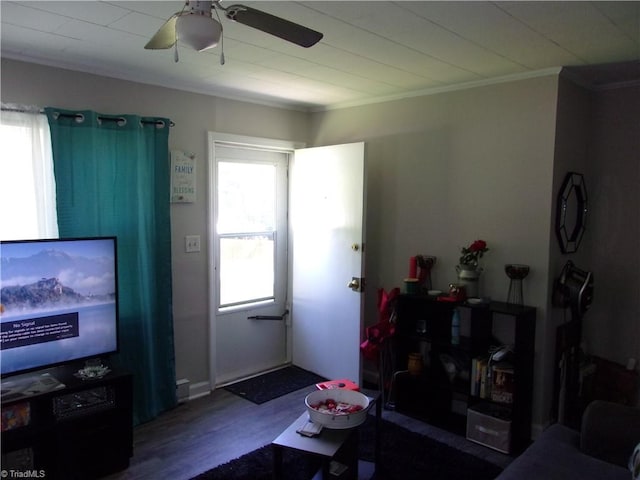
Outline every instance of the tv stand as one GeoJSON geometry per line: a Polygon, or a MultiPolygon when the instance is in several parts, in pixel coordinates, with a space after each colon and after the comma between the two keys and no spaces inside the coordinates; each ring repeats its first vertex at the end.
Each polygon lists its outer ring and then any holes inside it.
{"type": "Polygon", "coordinates": [[[62,389],[66,386],[48,372],[42,373],[36,372],[12,377],[1,382],[0,393],[1,400],[3,405],[9,402],[25,399],[53,391],[62,389]]]}
{"type": "MultiPolygon", "coordinates": [[[[127,468],[133,451],[132,388],[132,374],[116,370],[99,379],[83,381],[74,375],[78,370],[76,365],[50,369],[25,377],[25,381],[51,378],[58,386],[46,391],[26,392],[23,396],[7,398],[2,394],[2,469],[19,472],[42,471],[48,479],[81,480],[101,477],[127,468]]],[[[15,379],[9,378],[6,385],[15,379]]]]}

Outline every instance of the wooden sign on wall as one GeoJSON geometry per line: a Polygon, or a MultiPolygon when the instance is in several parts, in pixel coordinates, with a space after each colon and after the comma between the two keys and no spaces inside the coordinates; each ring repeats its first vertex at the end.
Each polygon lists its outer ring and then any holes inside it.
{"type": "Polygon", "coordinates": [[[196,168],[195,155],[176,150],[171,152],[171,203],[193,203],[196,199],[196,168]]]}

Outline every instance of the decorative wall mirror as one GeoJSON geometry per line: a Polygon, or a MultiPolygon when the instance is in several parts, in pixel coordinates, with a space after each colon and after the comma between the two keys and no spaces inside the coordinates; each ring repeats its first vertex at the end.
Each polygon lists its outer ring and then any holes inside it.
{"type": "Polygon", "coordinates": [[[587,207],[587,193],[583,175],[579,173],[569,172],[566,176],[558,195],[557,205],[556,226],[556,233],[559,241],[560,247],[563,253],[573,253],[577,251],[585,230],[587,207]]]}

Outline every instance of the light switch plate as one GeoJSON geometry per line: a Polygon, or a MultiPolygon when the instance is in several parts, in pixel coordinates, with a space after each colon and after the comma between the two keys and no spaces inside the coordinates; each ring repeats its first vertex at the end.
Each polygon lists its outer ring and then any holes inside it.
{"type": "Polygon", "coordinates": [[[185,238],[185,252],[188,253],[200,252],[200,235],[186,235],[185,238]]]}

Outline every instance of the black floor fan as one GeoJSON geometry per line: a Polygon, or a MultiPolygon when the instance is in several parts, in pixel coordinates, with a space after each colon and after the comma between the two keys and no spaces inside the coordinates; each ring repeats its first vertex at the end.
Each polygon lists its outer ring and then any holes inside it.
{"type": "Polygon", "coordinates": [[[556,280],[553,295],[553,306],[569,309],[571,313],[571,319],[556,329],[556,368],[554,382],[554,407],[552,415],[559,423],[578,429],[581,421],[583,407],[580,403],[580,369],[583,353],[581,348],[582,332],[582,318],[591,305],[593,298],[593,273],[577,268],[571,261],[567,261],[561,273],[560,277],[556,280]]]}

